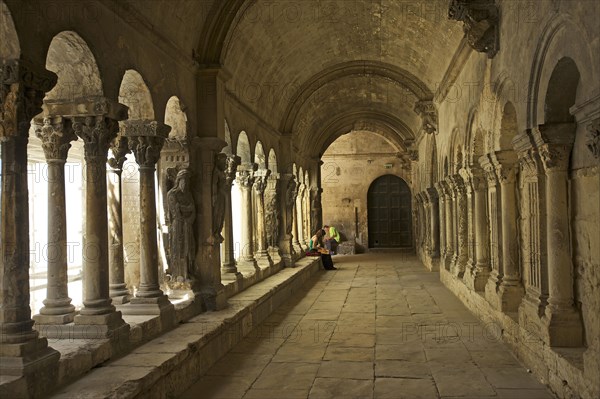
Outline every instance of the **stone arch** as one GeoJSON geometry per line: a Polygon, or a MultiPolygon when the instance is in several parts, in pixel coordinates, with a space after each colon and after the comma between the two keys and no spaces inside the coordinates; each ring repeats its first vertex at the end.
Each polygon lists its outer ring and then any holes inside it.
{"type": "Polygon", "coordinates": [[[0,35],[3,39],[0,43],[0,58],[5,59],[16,59],[20,58],[20,43],[16,29],[10,11],[4,2],[5,1],[0,0],[0,35]]]}
{"type": "Polygon", "coordinates": [[[575,118],[570,112],[570,108],[575,105],[580,78],[580,74],[576,64],[571,58],[565,57],[559,60],[554,68],[550,77],[544,103],[544,118],[545,124],[558,123],[571,123],[575,122],[575,118]]]}
{"type": "Polygon", "coordinates": [[[512,141],[518,131],[517,120],[517,115],[516,110],[513,104],[509,101],[504,105],[503,110],[501,116],[499,132],[497,147],[500,150],[513,150],[512,141]]]}
{"type": "Polygon", "coordinates": [[[57,34],[52,40],[48,49],[46,61],[46,68],[55,73],[59,77],[56,86],[46,95],[45,100],[72,100],[78,98],[92,96],[103,96],[103,90],[102,82],[96,59],[86,43],[75,31],[64,31],[57,34]]]}
{"type": "Polygon", "coordinates": [[[304,183],[304,174],[302,166],[300,166],[297,171],[297,176],[299,184],[300,183],[304,183]]]}
{"type": "Polygon", "coordinates": [[[247,135],[245,131],[241,131],[238,136],[237,141],[236,151],[236,155],[240,157],[242,163],[248,164],[252,162],[252,157],[249,140],[247,135]]]}
{"type": "Polygon", "coordinates": [[[254,161],[258,166],[259,169],[266,169],[267,167],[267,160],[264,151],[262,143],[259,141],[257,141],[255,147],[254,157],[254,161]]]}
{"type": "Polygon", "coordinates": [[[272,174],[277,174],[278,172],[277,156],[276,153],[272,147],[269,151],[268,162],[268,168],[271,170],[272,174]]]}
{"type": "Polygon", "coordinates": [[[535,52],[534,59],[531,69],[528,91],[527,128],[535,128],[546,123],[545,101],[541,100],[545,98],[550,82],[550,78],[560,60],[567,58],[571,59],[578,67],[582,84],[576,94],[575,103],[583,102],[585,98],[592,97],[591,92],[597,88],[597,82],[594,76],[598,76],[598,64],[589,56],[593,53],[588,43],[594,43],[584,30],[576,23],[570,20],[568,15],[560,13],[554,16],[546,25],[542,33],[535,52]]]}
{"type": "Polygon", "coordinates": [[[181,102],[177,96],[171,96],[167,102],[165,110],[165,124],[171,127],[171,130],[169,134],[169,139],[184,139],[188,137],[189,128],[187,115],[185,111],[185,106],[181,102]]]}
{"type": "Polygon", "coordinates": [[[137,71],[130,69],[125,72],[119,90],[119,102],[125,105],[129,108],[128,116],[129,120],[154,120],[154,111],[152,98],[149,90],[142,76],[137,71]]]}

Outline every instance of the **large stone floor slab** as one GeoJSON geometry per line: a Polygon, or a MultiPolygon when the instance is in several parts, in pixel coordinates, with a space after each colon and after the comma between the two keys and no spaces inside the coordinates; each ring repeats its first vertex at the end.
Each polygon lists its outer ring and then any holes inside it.
{"type": "Polygon", "coordinates": [[[334,257],[338,271],[320,272],[310,283],[311,291],[300,292],[281,306],[264,322],[262,331],[273,331],[273,334],[251,334],[253,339],[244,339],[204,376],[200,376],[183,397],[221,398],[226,396],[231,399],[272,398],[392,398],[554,398],[553,394],[524,368],[496,336],[485,328],[440,281],[438,273],[430,273],[413,255],[386,253],[334,257]]]}

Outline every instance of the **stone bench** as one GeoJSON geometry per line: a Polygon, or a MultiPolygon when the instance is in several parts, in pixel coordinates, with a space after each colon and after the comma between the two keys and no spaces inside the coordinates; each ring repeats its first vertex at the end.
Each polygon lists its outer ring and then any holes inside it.
{"type": "Polygon", "coordinates": [[[342,255],[354,255],[356,252],[356,245],[355,240],[347,240],[349,241],[344,241],[338,244],[336,251],[337,254],[342,255]]]}

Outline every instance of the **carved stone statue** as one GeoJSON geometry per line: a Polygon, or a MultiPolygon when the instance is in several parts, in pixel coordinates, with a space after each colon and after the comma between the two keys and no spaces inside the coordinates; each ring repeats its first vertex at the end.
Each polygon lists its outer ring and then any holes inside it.
{"type": "Polygon", "coordinates": [[[311,204],[311,223],[310,230],[311,232],[315,230],[322,225],[322,214],[321,193],[321,189],[318,188],[311,190],[312,199],[311,204]]]}
{"type": "Polygon", "coordinates": [[[226,203],[229,186],[227,182],[226,173],[228,165],[228,159],[227,155],[223,153],[218,153],[215,158],[215,165],[212,176],[212,214],[213,238],[215,243],[219,243],[223,241],[223,237],[221,236],[226,210],[226,203]]]}
{"type": "Polygon", "coordinates": [[[174,280],[182,282],[188,280],[193,276],[195,253],[196,252],[193,225],[196,215],[196,210],[194,200],[189,187],[189,180],[191,173],[188,169],[183,169],[177,173],[174,187],[169,191],[167,196],[169,217],[169,245],[170,261],[169,270],[174,280]]]}
{"type": "Polygon", "coordinates": [[[279,237],[279,214],[277,206],[277,194],[276,190],[272,190],[268,189],[265,193],[265,225],[267,237],[267,242],[269,246],[273,247],[277,246],[277,242],[279,237]]]}

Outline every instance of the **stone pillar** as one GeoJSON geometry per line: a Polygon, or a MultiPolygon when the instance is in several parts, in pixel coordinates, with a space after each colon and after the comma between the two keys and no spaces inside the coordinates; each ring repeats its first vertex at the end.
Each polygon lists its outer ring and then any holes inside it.
{"type": "Polygon", "coordinates": [[[443,180],[445,181],[440,182],[444,190],[445,196],[445,214],[446,238],[445,240],[446,244],[446,248],[444,262],[444,266],[446,270],[450,270],[450,266],[454,255],[454,228],[452,191],[449,184],[447,180],[443,180]]]}
{"type": "Polygon", "coordinates": [[[303,198],[303,209],[304,241],[305,247],[308,248],[311,237],[312,237],[310,225],[310,188],[307,182],[305,188],[303,198]]]}
{"type": "Polygon", "coordinates": [[[487,180],[487,202],[488,206],[489,246],[490,274],[485,287],[485,295],[488,302],[497,308],[498,302],[498,291],[503,277],[502,262],[501,239],[502,235],[501,224],[501,205],[498,194],[499,188],[499,183],[493,158],[489,153],[480,157],[479,162],[483,169],[487,180]]]}
{"type": "Polygon", "coordinates": [[[302,193],[305,187],[303,183],[300,183],[296,191],[295,195],[293,221],[293,241],[294,249],[298,257],[302,257],[304,253],[304,249],[301,242],[302,236],[301,203],[302,193]]]}
{"type": "Polygon", "coordinates": [[[517,226],[516,176],[517,160],[516,154],[512,151],[494,153],[493,158],[496,168],[496,174],[501,187],[501,199],[502,247],[502,259],[503,277],[499,289],[499,309],[505,312],[516,312],[519,306],[524,293],[519,268],[519,254],[518,241],[519,233],[517,226]]]}
{"type": "Polygon", "coordinates": [[[268,179],[267,188],[265,192],[265,225],[268,249],[271,258],[275,264],[279,263],[282,260],[279,247],[280,227],[280,221],[281,217],[279,199],[282,198],[278,195],[279,187],[280,175],[272,173],[271,174],[268,179]]]}
{"type": "MultiPolygon", "coordinates": [[[[112,139],[116,137],[118,129],[118,121],[126,117],[126,107],[103,98],[86,99],[84,103],[69,105],[74,115],[72,121],[73,130],[84,143],[84,151],[86,175],[86,211],[84,261],[84,294],[83,307],[75,318],[75,336],[79,338],[89,338],[89,326],[94,326],[95,338],[114,336],[113,330],[118,330],[123,334],[128,333],[129,327],[121,318],[121,312],[116,311],[109,294],[108,243],[106,165],[109,146],[112,139]],[[88,115],[76,114],[82,111],[88,115]]],[[[63,107],[58,103],[57,109],[63,107]]]]}
{"type": "Polygon", "coordinates": [[[577,347],[582,345],[583,339],[583,329],[580,315],[574,304],[573,280],[574,268],[572,263],[568,198],[568,167],[572,144],[542,144],[539,149],[546,175],[546,216],[547,234],[549,298],[545,313],[545,324],[547,330],[543,333],[545,341],[551,346],[564,347],[577,347]]]}
{"type": "Polygon", "coordinates": [[[425,190],[426,191],[430,204],[430,250],[429,254],[431,258],[439,258],[440,254],[439,241],[439,199],[438,194],[435,188],[431,187],[425,190]]]}
{"type": "Polygon", "coordinates": [[[322,194],[322,188],[318,187],[313,187],[311,190],[311,213],[310,234],[313,234],[319,227],[323,226],[321,194],[322,194]]]}
{"type": "Polygon", "coordinates": [[[233,182],[236,177],[237,168],[241,161],[240,157],[233,155],[227,156],[227,168],[225,172],[226,186],[226,198],[225,215],[222,234],[224,240],[222,244],[222,250],[221,273],[223,278],[228,279],[241,277],[241,273],[238,272],[234,255],[233,228],[232,214],[231,197],[231,190],[233,182]]]}
{"type": "Polygon", "coordinates": [[[139,168],[140,186],[140,286],[128,305],[123,307],[122,311],[127,314],[167,315],[166,320],[173,322],[174,309],[167,297],[160,288],[159,277],[159,270],[156,215],[157,209],[155,180],[156,164],[160,158],[160,154],[168,129],[154,121],[126,121],[124,129],[129,148],[134,155],[139,168]]]}
{"type": "Polygon", "coordinates": [[[23,396],[43,396],[44,391],[55,385],[58,375],[58,362],[60,353],[49,347],[46,338],[40,338],[38,332],[34,330],[29,304],[30,298],[29,273],[29,227],[27,149],[29,127],[31,119],[41,112],[42,100],[46,92],[50,91],[56,83],[56,75],[42,68],[36,68],[27,64],[21,60],[4,60],[0,65],[0,124],[1,172],[0,177],[1,181],[0,288],[0,375],[26,376],[27,391],[23,396]],[[48,377],[43,379],[38,375],[40,370],[48,377]]]}
{"type": "Polygon", "coordinates": [[[442,262],[445,257],[446,249],[446,234],[445,211],[446,207],[445,203],[446,199],[443,187],[439,182],[436,182],[434,186],[439,196],[439,234],[440,256],[440,267],[442,267],[442,262]]]}
{"type": "Polygon", "coordinates": [[[297,186],[294,174],[284,174],[281,176],[280,193],[279,197],[283,200],[280,201],[283,228],[281,229],[279,243],[282,258],[286,267],[293,267],[296,255],[292,240],[293,240],[293,232],[294,208],[295,198],[297,191],[297,186]]]}
{"type": "Polygon", "coordinates": [[[59,116],[51,117],[47,116],[35,121],[35,132],[37,137],[41,139],[48,169],[48,221],[47,294],[39,315],[33,316],[37,324],[67,324],[74,320],[75,308],[71,303],[71,299],[68,295],[67,227],[66,220],[65,177],[64,169],[71,141],[78,140],[71,128],[70,123],[59,116]]]}
{"type": "Polygon", "coordinates": [[[273,265],[273,262],[269,255],[265,222],[265,191],[267,187],[270,171],[266,169],[256,171],[255,176],[255,181],[253,186],[256,196],[256,217],[257,247],[255,253],[255,258],[258,266],[264,269],[273,265]]]}
{"type": "Polygon", "coordinates": [[[471,180],[474,202],[474,214],[473,216],[475,248],[475,258],[476,262],[472,274],[472,288],[476,291],[480,292],[485,290],[485,286],[490,274],[489,255],[489,235],[487,211],[487,188],[485,180],[480,174],[473,174],[471,180]]]}
{"type": "Polygon", "coordinates": [[[121,179],[123,166],[126,159],[126,155],[130,152],[127,139],[120,134],[111,143],[110,147],[112,156],[108,160],[107,176],[108,186],[108,210],[109,232],[109,293],[114,304],[120,305],[129,302],[130,297],[130,293],[125,282],[124,267],[123,229],[122,212],[122,183],[121,179]]]}
{"type": "Polygon", "coordinates": [[[253,220],[252,215],[253,211],[252,200],[252,188],[255,178],[254,173],[257,168],[257,164],[243,164],[238,168],[237,177],[237,182],[240,187],[241,195],[242,214],[241,255],[238,264],[242,268],[242,272],[251,273],[260,270],[254,257],[253,238],[253,220]]]}
{"type": "Polygon", "coordinates": [[[454,192],[455,204],[455,225],[456,235],[455,250],[452,267],[453,274],[461,279],[464,275],[468,259],[468,251],[467,247],[468,241],[467,207],[466,196],[466,192],[463,178],[458,174],[451,176],[452,188],[454,192]]]}

